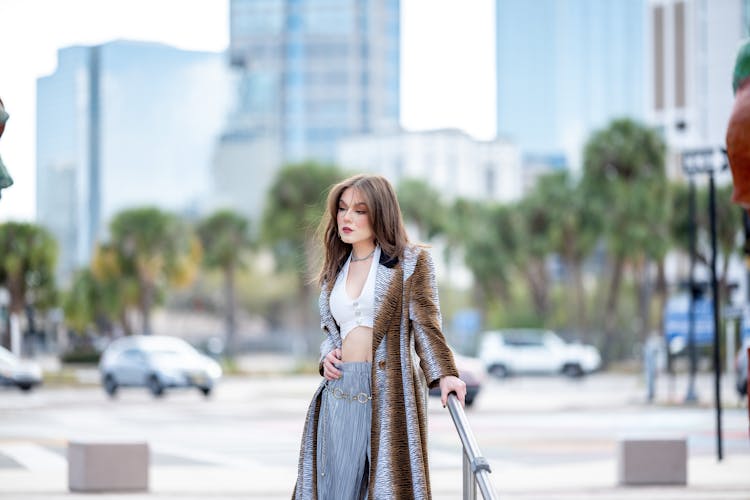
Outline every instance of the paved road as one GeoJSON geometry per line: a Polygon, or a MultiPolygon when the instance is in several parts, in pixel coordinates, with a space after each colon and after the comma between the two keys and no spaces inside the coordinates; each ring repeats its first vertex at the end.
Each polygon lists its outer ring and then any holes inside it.
{"type": "MultiPolygon", "coordinates": [[[[46,388],[30,394],[0,389],[0,498],[78,498],[67,493],[65,449],[68,439],[131,439],[148,441],[152,451],[151,494],[166,498],[287,498],[295,478],[299,438],[310,396],[320,380],[317,376],[233,378],[226,379],[210,399],[205,399],[196,391],[174,392],[157,401],[142,390],[123,391],[117,399],[110,401],[98,387],[46,388]]],[[[729,389],[725,388],[724,431],[725,460],[718,464],[715,457],[715,415],[710,406],[712,388],[709,377],[700,378],[698,388],[702,403],[694,408],[676,404],[684,393],[684,380],[660,380],[658,404],[648,405],[643,402],[643,387],[638,377],[603,374],[580,380],[545,378],[490,379],[481,395],[467,413],[482,451],[491,463],[495,485],[504,498],[647,498],[649,490],[616,488],[616,456],[618,439],[628,436],[687,436],[690,456],[689,488],[653,490],[662,498],[750,498],[750,446],[747,411],[729,389]]],[[[430,452],[433,488],[436,498],[460,498],[461,448],[451,419],[436,399],[430,401],[430,452]]]]}

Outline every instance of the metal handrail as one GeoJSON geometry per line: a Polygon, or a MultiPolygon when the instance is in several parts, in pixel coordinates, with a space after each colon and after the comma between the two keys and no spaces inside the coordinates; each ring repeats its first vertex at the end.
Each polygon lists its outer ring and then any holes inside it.
{"type": "Polygon", "coordinates": [[[498,498],[489,475],[491,471],[488,461],[482,456],[462,406],[454,392],[448,395],[448,408],[461,440],[463,448],[463,500],[475,500],[477,483],[485,500],[496,499],[498,498]]]}

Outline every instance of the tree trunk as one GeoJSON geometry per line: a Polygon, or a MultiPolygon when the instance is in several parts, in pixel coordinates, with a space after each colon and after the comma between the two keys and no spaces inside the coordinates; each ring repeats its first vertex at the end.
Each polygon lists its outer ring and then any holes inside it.
{"type": "Polygon", "coordinates": [[[133,330],[127,315],[128,310],[125,306],[119,313],[119,321],[123,329],[124,334],[127,336],[133,335],[133,330]]]}
{"type": "Polygon", "coordinates": [[[3,329],[0,336],[0,346],[10,350],[10,339],[11,335],[10,330],[10,314],[5,319],[4,326],[3,324],[3,329]]]}
{"type": "Polygon", "coordinates": [[[314,332],[319,330],[312,326],[319,323],[315,316],[314,309],[312,305],[314,294],[314,289],[312,285],[305,281],[300,288],[300,292],[302,308],[302,326],[301,331],[302,335],[300,351],[305,351],[298,354],[308,354],[313,352],[313,347],[315,340],[321,336],[314,336],[314,332]]]}
{"type": "Polygon", "coordinates": [[[583,281],[582,262],[577,259],[571,259],[569,263],[572,271],[571,275],[575,290],[575,301],[576,319],[575,323],[582,336],[582,340],[585,344],[590,342],[587,324],[585,291],[583,281]]]}
{"type": "Polygon", "coordinates": [[[236,340],[236,311],[235,276],[235,270],[233,265],[229,265],[224,269],[225,275],[225,305],[226,309],[225,320],[226,342],[227,356],[233,358],[236,354],[237,349],[236,340]]]}
{"type": "Polygon", "coordinates": [[[21,346],[20,319],[25,307],[25,287],[23,281],[23,277],[16,274],[9,274],[7,282],[7,288],[10,300],[9,305],[6,340],[3,345],[17,355],[21,356],[21,346]]]}
{"type": "Polygon", "coordinates": [[[603,367],[606,367],[611,360],[612,347],[617,333],[617,316],[619,305],[619,292],[621,284],[625,258],[621,255],[616,255],[612,271],[612,276],[606,301],[604,323],[604,340],[602,348],[602,357],[603,367]]]}
{"type": "Polygon", "coordinates": [[[302,320],[303,318],[303,337],[305,353],[310,354],[317,352],[317,343],[319,343],[321,338],[319,326],[320,322],[319,314],[317,303],[314,299],[317,291],[317,285],[311,281],[316,274],[316,267],[321,249],[317,246],[312,238],[308,238],[304,250],[306,269],[304,273],[300,276],[301,282],[301,289],[300,289],[303,308],[302,320]]]}
{"type": "Polygon", "coordinates": [[[729,305],[731,302],[731,290],[729,286],[728,277],[728,273],[730,254],[723,254],[722,257],[721,275],[718,279],[719,284],[720,296],[720,304],[729,305]]]}
{"type": "Polygon", "coordinates": [[[549,295],[548,295],[549,281],[547,275],[545,263],[543,259],[532,259],[526,267],[525,274],[531,290],[536,313],[541,317],[545,318],[549,310],[549,295]]]}
{"type": "Polygon", "coordinates": [[[154,292],[153,285],[147,282],[143,281],[141,283],[141,292],[140,309],[142,320],[142,335],[152,335],[151,319],[150,315],[153,304],[153,298],[154,292]]]}
{"type": "Polygon", "coordinates": [[[640,256],[633,265],[633,272],[635,285],[638,310],[639,339],[644,343],[648,337],[650,328],[650,312],[651,286],[649,276],[649,263],[645,256],[640,256]]]}
{"type": "MultiPolygon", "coordinates": [[[[659,305],[659,319],[663,318],[664,313],[667,301],[667,292],[668,294],[665,270],[664,257],[661,257],[657,262],[656,294],[657,294],[659,305]]],[[[664,322],[659,320],[659,331],[662,338],[664,334],[664,322]]]]}

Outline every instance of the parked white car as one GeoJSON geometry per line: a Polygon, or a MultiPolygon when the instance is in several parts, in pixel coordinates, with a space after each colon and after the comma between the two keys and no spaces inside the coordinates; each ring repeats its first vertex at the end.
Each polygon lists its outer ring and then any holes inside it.
{"type": "Polygon", "coordinates": [[[485,364],[489,373],[499,377],[503,377],[514,374],[563,374],[573,377],[578,377],[596,370],[601,366],[601,357],[597,347],[575,343],[567,343],[555,333],[549,330],[529,329],[511,329],[484,332],[480,342],[479,356],[485,364]]]}
{"type": "Polygon", "coordinates": [[[102,355],[99,366],[103,388],[110,396],[114,396],[120,387],[146,387],[156,397],[163,395],[165,389],[180,387],[196,387],[206,396],[210,395],[213,388],[222,375],[222,368],[214,360],[200,353],[189,344],[180,338],[165,336],[145,336],[137,335],[117,339],[108,346],[102,355]]]}
{"type": "Polygon", "coordinates": [[[41,368],[37,363],[27,360],[22,360],[0,345],[0,385],[6,385],[15,386],[24,391],[29,391],[34,387],[42,383],[42,372],[41,368]]]}

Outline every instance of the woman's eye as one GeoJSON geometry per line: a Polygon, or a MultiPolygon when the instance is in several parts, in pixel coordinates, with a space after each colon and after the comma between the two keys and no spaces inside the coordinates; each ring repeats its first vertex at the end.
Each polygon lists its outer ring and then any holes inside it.
{"type": "Polygon", "coordinates": [[[359,210],[355,212],[359,215],[363,215],[367,213],[365,212],[367,211],[359,210]]]}
{"type": "Polygon", "coordinates": [[[338,211],[340,212],[344,212],[346,209],[342,207],[338,207],[338,211]]]}

